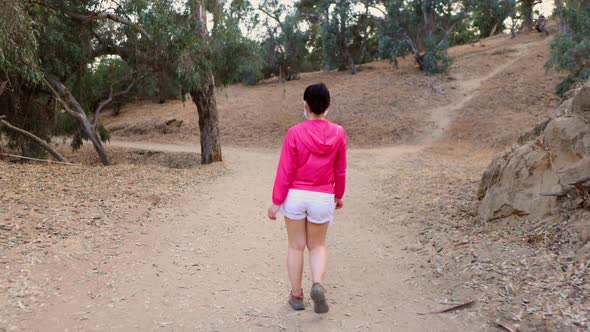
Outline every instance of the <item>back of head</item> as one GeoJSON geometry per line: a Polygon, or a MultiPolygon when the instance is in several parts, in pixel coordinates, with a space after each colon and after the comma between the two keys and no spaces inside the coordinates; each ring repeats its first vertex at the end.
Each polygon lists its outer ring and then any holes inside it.
{"type": "Polygon", "coordinates": [[[323,113],[327,110],[330,105],[330,95],[329,91],[327,87],[324,83],[317,83],[307,87],[304,93],[304,100],[308,105],[311,112],[318,115],[323,113]]]}

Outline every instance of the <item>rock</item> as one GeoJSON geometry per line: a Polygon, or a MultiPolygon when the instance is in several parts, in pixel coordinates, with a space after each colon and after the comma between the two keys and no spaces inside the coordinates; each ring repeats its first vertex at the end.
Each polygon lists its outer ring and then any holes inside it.
{"type": "Polygon", "coordinates": [[[533,221],[539,221],[557,217],[558,213],[558,198],[554,196],[541,196],[540,193],[553,192],[560,192],[564,189],[569,188],[570,184],[590,175],[590,80],[585,86],[567,93],[571,98],[563,102],[548,120],[543,121],[530,131],[520,137],[518,143],[511,151],[498,155],[490,164],[482,176],[477,195],[481,201],[478,208],[478,216],[488,221],[514,216],[524,216],[533,221]]]}
{"type": "Polygon", "coordinates": [[[590,121],[590,79],[584,86],[577,91],[572,99],[572,112],[582,117],[587,121],[590,121]]]}

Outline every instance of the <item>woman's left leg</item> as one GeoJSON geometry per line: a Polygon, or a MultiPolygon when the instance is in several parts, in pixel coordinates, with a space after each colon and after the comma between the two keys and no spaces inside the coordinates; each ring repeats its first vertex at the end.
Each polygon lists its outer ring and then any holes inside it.
{"type": "Polygon", "coordinates": [[[293,220],[285,217],[285,223],[287,228],[288,238],[287,268],[292,290],[292,294],[296,295],[302,292],[301,283],[302,285],[302,278],[304,259],[304,252],[306,244],[306,220],[293,220]]]}

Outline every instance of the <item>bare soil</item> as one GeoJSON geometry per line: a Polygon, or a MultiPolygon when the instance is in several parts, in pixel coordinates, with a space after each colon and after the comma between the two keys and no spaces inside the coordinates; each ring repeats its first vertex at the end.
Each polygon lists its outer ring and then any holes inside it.
{"type": "MultiPolygon", "coordinates": [[[[368,330],[417,331],[496,331],[495,320],[525,331],[565,331],[583,329],[588,322],[588,299],[572,293],[567,278],[584,276],[581,271],[561,271],[558,252],[517,232],[519,228],[479,223],[475,213],[475,192],[481,173],[495,152],[502,149],[555,107],[559,100],[552,94],[558,75],[544,71],[549,39],[539,34],[524,34],[515,39],[502,36],[450,50],[456,61],[448,75],[428,77],[418,73],[409,58],[401,62],[399,71],[384,63],[370,63],[356,76],[336,72],[303,74],[301,80],[280,84],[272,80],[253,87],[231,86],[218,91],[225,163],[202,167],[190,162],[199,159],[195,106],[175,100],[162,105],[143,103],[125,107],[119,116],[106,115],[103,120],[114,136],[108,148],[117,165],[110,167],[0,163],[0,264],[0,331],[116,330],[223,331],[229,330],[346,331],[368,330]],[[284,265],[285,231],[281,222],[268,222],[265,216],[282,136],[288,127],[301,120],[303,87],[318,81],[326,82],[334,95],[330,119],[345,126],[351,143],[347,202],[329,236],[329,270],[326,282],[333,310],[327,315],[290,311],[285,303],[288,286],[284,265]],[[434,312],[474,300],[473,306],[445,313],[434,312]]],[[[90,166],[97,161],[87,146],[81,153],[70,154],[70,159],[90,166]]]]}

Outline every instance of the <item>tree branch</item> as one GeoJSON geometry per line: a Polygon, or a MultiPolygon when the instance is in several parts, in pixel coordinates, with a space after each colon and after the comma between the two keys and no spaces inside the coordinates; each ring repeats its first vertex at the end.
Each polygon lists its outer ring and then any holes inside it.
{"type": "Polygon", "coordinates": [[[453,21],[453,22],[450,27],[446,30],[444,35],[442,39],[440,40],[435,49],[439,49],[442,47],[457,24],[463,20],[466,16],[462,16],[453,21]]]}
{"type": "Polygon", "coordinates": [[[375,5],[371,5],[367,7],[372,8],[379,10],[382,13],[386,19],[387,15],[388,16],[386,12],[382,9],[378,7],[375,5]]]}
{"type": "Polygon", "coordinates": [[[277,16],[264,9],[262,6],[259,6],[258,9],[259,10],[265,14],[269,17],[276,21],[281,28],[281,29],[285,30],[283,28],[283,25],[280,19],[281,18],[277,16]]]}
{"type": "Polygon", "coordinates": [[[43,147],[45,150],[57,160],[61,162],[68,162],[60,153],[48,144],[42,139],[35,135],[27,131],[20,128],[14,126],[5,120],[4,121],[5,116],[0,116],[0,124],[4,125],[8,129],[12,131],[20,134],[32,140],[43,147]]]}
{"type": "Polygon", "coordinates": [[[97,128],[100,112],[108,105],[112,102],[114,98],[124,95],[130,92],[134,85],[145,76],[145,74],[135,78],[127,87],[125,90],[117,92],[118,93],[113,94],[113,87],[115,83],[111,84],[110,90],[109,97],[100,103],[95,112],[94,119],[94,125],[95,129],[97,128]]]}
{"type": "Polygon", "coordinates": [[[132,28],[136,31],[142,34],[148,41],[152,42],[153,38],[142,26],[129,20],[129,19],[107,12],[97,12],[84,15],[86,14],[72,13],[66,13],[66,15],[70,17],[83,23],[88,23],[93,21],[102,20],[109,20],[123,24],[128,26],[132,28]]]}

